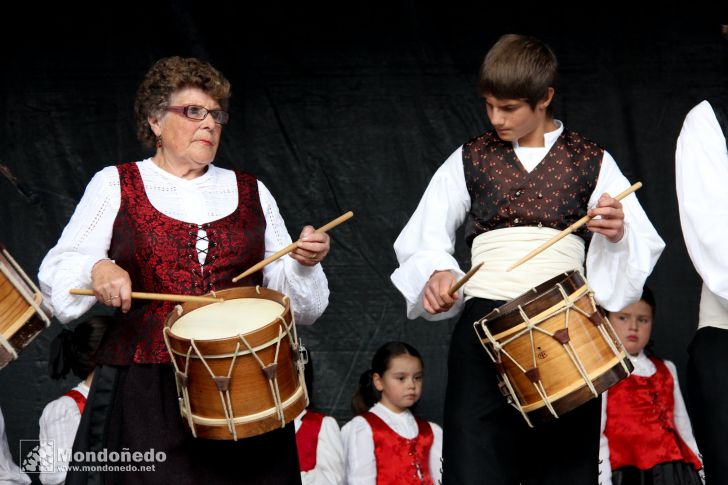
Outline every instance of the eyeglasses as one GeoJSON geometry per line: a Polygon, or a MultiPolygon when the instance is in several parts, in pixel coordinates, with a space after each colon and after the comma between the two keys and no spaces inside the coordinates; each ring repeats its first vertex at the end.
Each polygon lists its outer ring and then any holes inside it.
{"type": "Polygon", "coordinates": [[[204,107],[196,105],[188,105],[184,106],[169,106],[165,110],[181,114],[190,119],[198,121],[203,121],[209,113],[215,122],[222,125],[227,124],[229,117],[229,113],[221,109],[209,110],[204,107]]]}

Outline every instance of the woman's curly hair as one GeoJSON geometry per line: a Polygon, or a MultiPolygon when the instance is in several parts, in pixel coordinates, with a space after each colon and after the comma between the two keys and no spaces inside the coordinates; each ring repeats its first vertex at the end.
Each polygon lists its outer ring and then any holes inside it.
{"type": "Polygon", "coordinates": [[[160,59],[149,69],[137,91],[134,108],[137,131],[137,136],[144,146],[151,148],[155,147],[156,137],[148,124],[148,116],[154,116],[161,117],[169,103],[172,94],[185,88],[198,88],[218,102],[226,110],[231,93],[230,83],[218,70],[208,63],[196,58],[184,58],[175,56],[160,59]]]}

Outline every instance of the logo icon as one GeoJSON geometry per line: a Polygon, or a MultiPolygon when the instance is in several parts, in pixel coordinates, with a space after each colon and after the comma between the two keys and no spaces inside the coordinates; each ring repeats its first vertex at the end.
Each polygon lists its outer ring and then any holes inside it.
{"type": "Polygon", "coordinates": [[[20,452],[19,456],[23,457],[20,466],[21,471],[28,473],[32,473],[55,472],[55,449],[54,440],[39,440],[20,440],[20,452]]]}

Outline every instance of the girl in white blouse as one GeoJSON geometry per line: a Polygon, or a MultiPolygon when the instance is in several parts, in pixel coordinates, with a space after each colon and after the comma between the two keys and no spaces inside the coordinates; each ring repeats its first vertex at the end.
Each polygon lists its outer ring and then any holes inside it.
{"type": "Polygon", "coordinates": [[[89,387],[93,378],[95,365],[92,358],[98,347],[108,323],[108,317],[93,317],[78,324],[73,331],[64,328],[51,343],[49,361],[49,374],[54,379],[63,379],[70,372],[82,380],[75,387],[57,399],[47,404],[44,409],[39,422],[41,446],[46,446],[55,451],[54,471],[41,473],[39,479],[45,485],[64,484],[69,457],[89,391],[89,387]],[[52,439],[54,445],[49,445],[52,439]]]}
{"type": "Polygon", "coordinates": [[[608,312],[609,319],[634,365],[632,374],[605,392],[602,397],[602,429],[600,449],[600,484],[605,485],[635,485],[647,483],[655,485],[698,485],[702,483],[698,471],[703,467],[688,415],[681,393],[675,366],[672,362],[645,353],[645,347],[649,344],[656,305],[654,295],[646,286],[640,300],[616,312],[608,312]]]}
{"type": "Polygon", "coordinates": [[[372,360],[372,367],[362,374],[358,388],[352,401],[352,409],[357,416],[342,428],[346,457],[346,477],[348,485],[399,484],[434,484],[439,482],[441,475],[442,431],[439,425],[415,417],[410,410],[420,398],[422,390],[423,363],[419,352],[412,346],[403,342],[388,342],[378,349],[372,360]]]}

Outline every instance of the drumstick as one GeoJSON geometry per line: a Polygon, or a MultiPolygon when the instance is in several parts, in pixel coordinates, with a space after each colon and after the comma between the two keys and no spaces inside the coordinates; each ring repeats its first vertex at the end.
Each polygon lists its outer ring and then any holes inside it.
{"type": "MultiPolygon", "coordinates": [[[[522,264],[546,249],[588,222],[593,218],[585,216],[580,219],[549,240],[530,252],[508,268],[506,271],[508,272],[522,264]]],[[[642,182],[637,182],[613,198],[617,200],[621,200],[630,194],[642,187],[642,182]]]]}
{"type": "Polygon", "coordinates": [[[448,295],[451,296],[461,288],[479,269],[483,266],[484,262],[482,262],[477,265],[473,267],[458,281],[448,290],[448,295]]]}
{"type": "MultiPolygon", "coordinates": [[[[232,279],[234,283],[245,277],[261,269],[272,262],[291,252],[297,248],[299,240],[292,243],[286,247],[280,250],[251,267],[249,269],[232,279]]],[[[316,233],[324,233],[354,216],[352,211],[349,211],[314,231],[316,233]]]]}
{"type": "MultiPolygon", "coordinates": [[[[168,294],[137,292],[132,292],[131,297],[135,299],[140,299],[164,301],[183,302],[224,302],[222,298],[188,295],[168,294]]],[[[95,293],[91,290],[74,288],[68,291],[70,294],[86,296],[95,296],[95,293]]]]}

